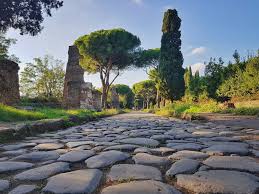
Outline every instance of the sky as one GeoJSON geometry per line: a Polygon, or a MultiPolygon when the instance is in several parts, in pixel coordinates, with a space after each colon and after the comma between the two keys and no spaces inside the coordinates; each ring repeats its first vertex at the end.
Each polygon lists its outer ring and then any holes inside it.
{"type": "MultiPolygon", "coordinates": [[[[32,62],[34,57],[42,57],[47,54],[62,60],[66,65],[68,54],[68,47],[73,44],[76,39],[81,36],[100,29],[123,28],[139,37],[142,43],[141,46],[146,49],[153,48],[159,48],[161,45],[161,29],[164,12],[168,9],[177,9],[179,15],[182,20],[182,24],[181,28],[182,34],[182,52],[184,56],[184,67],[191,66],[193,70],[204,71],[204,62],[213,57],[222,57],[226,63],[232,59],[232,55],[236,48],[242,56],[247,56],[248,50],[256,52],[259,47],[259,12],[258,10],[259,4],[258,0],[194,0],[64,0],[64,6],[53,13],[53,17],[46,17],[43,23],[44,29],[38,36],[33,37],[28,35],[20,36],[18,31],[9,30],[6,36],[17,39],[17,43],[10,48],[10,53],[15,54],[21,61],[20,66],[22,70],[26,63],[32,62]]],[[[117,79],[115,83],[126,84],[131,86],[135,83],[149,78],[148,77],[145,70],[139,69],[136,70],[126,71],[117,79]]],[[[98,75],[91,75],[85,74],[85,80],[93,83],[94,86],[100,87],[101,83],[98,75]]]]}

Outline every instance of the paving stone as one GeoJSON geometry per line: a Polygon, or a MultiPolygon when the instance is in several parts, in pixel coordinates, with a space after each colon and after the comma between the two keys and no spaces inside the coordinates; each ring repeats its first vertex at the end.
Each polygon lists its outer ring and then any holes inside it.
{"type": "Polygon", "coordinates": [[[211,155],[225,155],[234,154],[243,155],[247,155],[249,151],[247,147],[242,146],[238,146],[229,144],[222,144],[220,145],[213,145],[207,148],[202,150],[203,151],[211,155]]]}
{"type": "Polygon", "coordinates": [[[54,163],[46,165],[36,168],[28,170],[17,175],[14,178],[18,180],[27,180],[36,181],[45,179],[49,177],[58,173],[65,172],[70,170],[69,165],[69,163],[61,162],[56,162],[58,163],[54,163]]]}
{"type": "Polygon", "coordinates": [[[66,146],[70,148],[72,148],[84,145],[92,145],[96,144],[92,141],[79,141],[75,142],[70,142],[66,143],[66,146]]]}
{"type": "Polygon", "coordinates": [[[63,144],[53,143],[43,143],[45,144],[40,144],[34,147],[34,149],[40,150],[43,151],[55,150],[63,148],[64,146],[63,144]]]}
{"type": "Polygon", "coordinates": [[[146,181],[133,181],[128,183],[124,183],[108,187],[104,188],[101,194],[181,194],[181,192],[180,192],[173,187],[167,184],[157,181],[148,180],[146,181]]]}
{"type": "Polygon", "coordinates": [[[206,165],[214,168],[223,169],[230,169],[234,170],[247,171],[257,173],[259,172],[259,164],[255,159],[247,157],[233,156],[213,156],[202,162],[206,165]]]}
{"type": "Polygon", "coordinates": [[[156,147],[160,144],[159,143],[157,140],[145,138],[126,138],[128,139],[123,139],[116,141],[116,142],[128,144],[133,144],[143,146],[152,147],[156,147]]]}
{"type": "Polygon", "coordinates": [[[32,163],[22,162],[6,161],[4,162],[0,162],[0,173],[8,172],[13,171],[26,169],[30,168],[34,166],[32,163]]]}
{"type": "Polygon", "coordinates": [[[26,161],[39,162],[51,160],[55,160],[59,158],[59,154],[55,151],[42,151],[36,152],[37,151],[21,155],[17,157],[13,158],[13,160],[21,160],[26,161]]]}
{"type": "Polygon", "coordinates": [[[134,160],[136,164],[151,165],[151,166],[164,167],[170,164],[170,160],[165,157],[161,157],[153,155],[152,155],[145,153],[138,153],[133,157],[133,161],[134,160]]]}
{"type": "Polygon", "coordinates": [[[114,150],[123,151],[133,151],[135,149],[140,147],[140,146],[128,144],[123,144],[125,145],[116,145],[105,148],[104,151],[114,150]]]}
{"type": "Polygon", "coordinates": [[[212,170],[208,171],[200,171],[192,175],[177,175],[177,185],[183,188],[188,190],[193,193],[198,194],[203,194],[207,193],[214,194],[220,194],[218,193],[225,194],[257,194],[259,187],[259,178],[255,176],[248,173],[235,171],[219,170],[212,170]]]}
{"type": "Polygon", "coordinates": [[[8,189],[10,186],[10,185],[9,181],[5,180],[1,180],[0,178],[0,190],[1,192],[8,189]]]}
{"type": "Polygon", "coordinates": [[[156,180],[160,181],[162,180],[162,176],[160,171],[156,168],[149,166],[129,164],[120,164],[118,165],[114,165],[111,169],[110,173],[108,174],[107,178],[109,181],[113,181],[132,180],[156,180]]]}
{"type": "Polygon", "coordinates": [[[140,148],[138,148],[134,150],[134,153],[147,153],[151,154],[151,149],[150,148],[142,147],[140,148]]]}
{"type": "Polygon", "coordinates": [[[70,162],[74,163],[72,162],[80,162],[87,159],[88,158],[94,155],[95,153],[94,151],[90,150],[83,150],[79,151],[80,150],[76,151],[71,151],[59,157],[58,161],[70,162]]]}
{"type": "Polygon", "coordinates": [[[200,164],[200,162],[195,160],[189,159],[181,159],[173,164],[170,169],[166,172],[166,175],[170,177],[173,177],[178,174],[191,174],[196,172],[200,164]]]}
{"type": "Polygon", "coordinates": [[[20,155],[25,153],[28,151],[25,149],[19,149],[21,150],[16,150],[6,151],[2,153],[3,155],[14,156],[20,155]]]}
{"type": "Polygon", "coordinates": [[[30,193],[36,189],[36,186],[34,185],[20,185],[18,186],[9,192],[8,194],[25,194],[30,193]]]}
{"type": "Polygon", "coordinates": [[[184,158],[193,159],[204,159],[208,157],[209,157],[209,155],[205,153],[197,151],[181,150],[183,151],[179,151],[175,153],[170,156],[169,155],[169,159],[174,160],[179,160],[184,158]]]}
{"type": "Polygon", "coordinates": [[[130,157],[128,154],[118,151],[105,151],[107,152],[103,152],[98,155],[92,157],[86,160],[85,163],[86,163],[88,168],[100,168],[108,166],[113,164],[117,162],[125,160],[130,157]]]}
{"type": "Polygon", "coordinates": [[[36,143],[21,143],[17,144],[14,144],[6,145],[0,148],[7,151],[20,149],[23,148],[29,147],[33,147],[37,145],[36,143]]]}
{"type": "Polygon", "coordinates": [[[199,151],[200,150],[204,148],[205,146],[195,143],[181,143],[173,144],[175,143],[171,143],[167,144],[167,146],[174,149],[178,151],[185,150],[199,151]]]}
{"type": "Polygon", "coordinates": [[[88,169],[86,170],[79,170],[66,173],[59,174],[49,178],[47,185],[44,187],[43,191],[47,192],[58,193],[67,193],[88,194],[92,193],[96,190],[99,185],[102,178],[103,174],[100,170],[96,169],[88,169]]]}
{"type": "Polygon", "coordinates": [[[170,154],[176,151],[175,149],[164,147],[160,147],[158,148],[150,149],[150,152],[153,154],[158,154],[163,156],[164,155],[170,154]]]}

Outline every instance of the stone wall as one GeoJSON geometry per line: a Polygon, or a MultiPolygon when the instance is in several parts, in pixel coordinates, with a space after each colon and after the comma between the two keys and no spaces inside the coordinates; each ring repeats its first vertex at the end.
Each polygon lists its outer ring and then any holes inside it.
{"type": "Polygon", "coordinates": [[[86,82],[84,82],[84,71],[82,67],[80,66],[79,61],[80,57],[79,52],[76,46],[70,46],[69,49],[68,54],[69,56],[67,65],[65,78],[64,93],[63,98],[64,96],[63,105],[64,107],[70,109],[79,109],[77,108],[88,109],[101,110],[101,105],[100,107],[101,101],[100,94],[96,93],[93,89],[92,83],[86,82]]]}
{"type": "Polygon", "coordinates": [[[18,64],[12,61],[8,60],[0,60],[0,103],[11,105],[18,103],[20,98],[19,87],[19,79],[18,74],[19,68],[18,64]]]}

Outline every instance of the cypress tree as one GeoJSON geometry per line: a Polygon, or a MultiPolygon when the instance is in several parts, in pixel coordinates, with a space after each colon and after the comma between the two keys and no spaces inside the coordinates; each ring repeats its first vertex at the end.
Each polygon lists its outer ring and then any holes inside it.
{"type": "Polygon", "coordinates": [[[183,64],[183,56],[181,52],[181,33],[180,29],[181,25],[181,20],[178,16],[177,10],[169,10],[165,12],[163,22],[162,31],[163,33],[161,43],[161,48],[159,68],[159,72],[162,82],[162,95],[166,98],[171,100],[171,101],[175,100],[179,100],[184,94],[185,87],[184,86],[184,73],[185,71],[182,66],[183,64]]]}

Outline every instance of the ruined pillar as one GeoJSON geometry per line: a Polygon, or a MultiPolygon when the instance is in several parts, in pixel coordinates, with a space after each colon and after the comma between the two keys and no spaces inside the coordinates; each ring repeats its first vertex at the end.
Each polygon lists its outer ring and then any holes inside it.
{"type": "Polygon", "coordinates": [[[119,97],[119,96],[117,92],[115,87],[112,87],[111,90],[111,105],[112,107],[111,108],[119,109],[120,108],[119,97]]]}
{"type": "Polygon", "coordinates": [[[0,103],[11,105],[18,103],[20,99],[19,86],[19,79],[18,74],[19,68],[18,64],[12,61],[8,60],[0,60],[0,103]]]}
{"type": "Polygon", "coordinates": [[[65,108],[75,109],[80,108],[81,88],[81,87],[84,82],[84,71],[82,67],[80,66],[79,61],[80,57],[78,49],[76,46],[71,46],[69,47],[68,56],[68,61],[66,71],[64,87],[63,100],[63,104],[65,108]]]}

